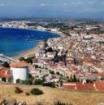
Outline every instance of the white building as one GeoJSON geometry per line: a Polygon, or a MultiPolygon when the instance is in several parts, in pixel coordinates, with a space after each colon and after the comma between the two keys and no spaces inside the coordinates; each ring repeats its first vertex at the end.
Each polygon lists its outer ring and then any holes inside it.
{"type": "Polygon", "coordinates": [[[13,79],[13,83],[16,83],[16,80],[20,79],[21,80],[27,80],[28,78],[28,72],[29,72],[27,63],[23,62],[17,62],[19,63],[14,63],[10,65],[10,70],[12,71],[13,79]]]}
{"type": "Polygon", "coordinates": [[[46,28],[45,28],[41,26],[37,26],[37,29],[41,31],[46,31],[46,28]]]}
{"type": "Polygon", "coordinates": [[[60,30],[57,28],[53,28],[52,27],[51,32],[58,32],[60,30]]]}

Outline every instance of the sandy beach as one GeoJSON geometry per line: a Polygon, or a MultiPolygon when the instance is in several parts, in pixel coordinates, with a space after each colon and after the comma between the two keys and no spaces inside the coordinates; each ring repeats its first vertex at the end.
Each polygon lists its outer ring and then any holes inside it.
{"type": "MultiPolygon", "coordinates": [[[[40,41],[36,46],[36,47],[30,49],[22,52],[18,55],[13,57],[16,61],[17,60],[21,57],[30,57],[34,56],[35,52],[43,45],[43,41],[40,41]]],[[[61,32],[56,32],[58,33],[54,33],[60,35],[60,37],[65,37],[66,35],[61,32]]],[[[54,38],[48,38],[51,39],[56,39],[54,38]]]]}
{"type": "Polygon", "coordinates": [[[35,46],[37,47],[34,47],[25,51],[21,52],[19,55],[12,57],[16,60],[17,60],[21,57],[33,57],[35,53],[36,51],[37,53],[37,51],[43,43],[43,41],[41,41],[35,46]]]}
{"type": "Polygon", "coordinates": [[[36,48],[34,48],[24,51],[18,55],[13,57],[16,61],[17,60],[21,57],[29,57],[34,55],[35,53],[36,48]]]}

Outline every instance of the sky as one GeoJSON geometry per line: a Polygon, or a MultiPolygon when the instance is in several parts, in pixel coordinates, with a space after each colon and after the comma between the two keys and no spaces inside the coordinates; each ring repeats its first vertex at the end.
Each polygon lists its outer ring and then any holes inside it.
{"type": "Polygon", "coordinates": [[[0,17],[12,17],[10,18],[16,17],[14,18],[23,17],[44,17],[42,18],[47,17],[62,17],[79,18],[103,18],[104,16],[104,0],[0,0],[0,17]]]}

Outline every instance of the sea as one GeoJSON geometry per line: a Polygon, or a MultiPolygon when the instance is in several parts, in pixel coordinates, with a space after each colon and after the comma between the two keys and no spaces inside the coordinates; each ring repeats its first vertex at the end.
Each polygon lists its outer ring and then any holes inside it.
{"type": "Polygon", "coordinates": [[[30,49],[34,47],[36,47],[36,46],[40,41],[49,39],[50,38],[55,38],[60,36],[57,34],[44,31],[32,30],[28,29],[24,29],[10,28],[0,28],[0,54],[2,54],[12,57],[18,55],[22,52],[30,49]]]}

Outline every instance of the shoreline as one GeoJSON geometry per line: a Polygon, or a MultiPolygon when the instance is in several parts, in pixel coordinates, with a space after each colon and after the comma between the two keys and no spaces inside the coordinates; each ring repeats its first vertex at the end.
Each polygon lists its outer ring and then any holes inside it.
{"type": "MultiPolygon", "coordinates": [[[[12,57],[13,59],[18,60],[19,60],[20,57],[30,57],[34,56],[35,52],[38,50],[39,46],[41,46],[43,41],[45,40],[40,40],[42,41],[38,41],[40,42],[34,47],[22,52],[21,53],[17,55],[12,57]]],[[[52,34],[57,34],[61,37],[64,37],[66,35],[64,34],[60,31],[61,32],[54,33],[52,34]]],[[[54,38],[48,38],[51,39],[56,39],[54,38]]],[[[52,32],[51,31],[51,33],[52,33],[52,32]]]]}
{"type": "MultiPolygon", "coordinates": [[[[43,40],[39,40],[39,41],[36,45],[35,47],[34,45],[34,47],[27,50],[25,50],[21,52],[20,53],[20,54],[10,57],[13,58],[15,60],[17,60],[21,57],[30,57],[34,56],[34,55],[36,51],[39,47],[39,46],[43,44],[41,42],[45,41],[43,40]]],[[[37,31],[48,32],[54,34],[59,35],[59,37],[65,37],[64,36],[66,35],[60,31],[55,32],[49,31],[45,30],[47,31],[44,31],[36,29],[32,29],[28,28],[29,29],[25,28],[27,29],[23,28],[11,28],[14,29],[27,30],[33,31],[37,31]]],[[[58,38],[58,37],[52,37],[54,38],[50,38],[48,39],[53,39],[58,38]]],[[[7,28],[9,27],[4,27],[7,28]]],[[[1,26],[1,28],[2,28],[2,27],[1,26]]]]}
{"type": "Polygon", "coordinates": [[[33,48],[32,48],[28,50],[24,51],[17,55],[12,57],[13,59],[17,60],[21,57],[24,57],[33,56],[34,53],[36,49],[35,47],[33,48]]]}
{"type": "Polygon", "coordinates": [[[15,56],[11,57],[16,60],[17,60],[21,57],[30,57],[34,56],[35,53],[38,49],[41,44],[42,41],[39,41],[36,46],[27,50],[23,51],[19,54],[15,56]]]}

